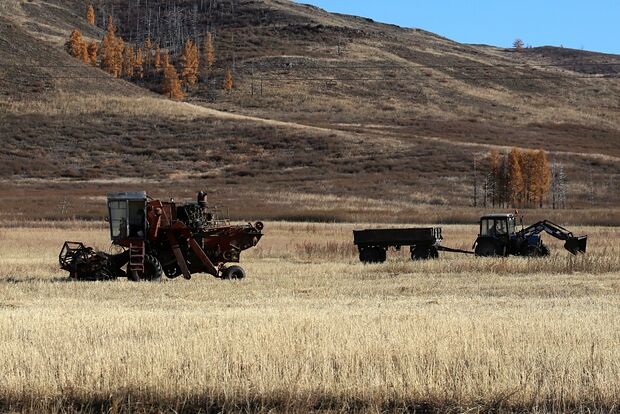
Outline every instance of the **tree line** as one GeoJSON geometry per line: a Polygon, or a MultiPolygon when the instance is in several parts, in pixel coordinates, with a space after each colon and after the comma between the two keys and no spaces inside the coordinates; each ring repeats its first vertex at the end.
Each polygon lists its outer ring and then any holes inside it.
{"type": "Polygon", "coordinates": [[[544,150],[522,150],[514,147],[509,153],[502,154],[496,149],[490,151],[483,159],[479,168],[477,161],[474,170],[474,205],[478,205],[479,193],[484,206],[521,208],[526,207],[533,208],[537,207],[542,208],[546,202],[550,202],[552,208],[564,208],[566,204],[567,190],[567,178],[562,164],[554,163],[550,165],[547,154],[544,150]],[[482,181],[478,181],[482,172],[482,181]]]}
{"type": "MultiPolygon", "coordinates": [[[[111,16],[109,16],[105,33],[100,43],[92,42],[87,44],[79,30],[73,30],[66,44],[66,49],[69,54],[87,64],[100,68],[115,77],[133,81],[146,81],[157,84],[161,93],[172,99],[181,100],[185,98],[187,92],[195,85],[202,80],[207,80],[213,76],[216,55],[212,33],[208,32],[204,37],[202,47],[198,45],[191,39],[186,40],[179,56],[171,55],[168,49],[162,48],[159,41],[153,42],[148,36],[143,44],[127,44],[117,33],[117,29],[111,16]]],[[[230,93],[234,87],[234,81],[232,72],[229,67],[225,73],[221,88],[230,93]]],[[[95,25],[95,12],[92,5],[87,9],[86,20],[91,25],[95,25]]]]}

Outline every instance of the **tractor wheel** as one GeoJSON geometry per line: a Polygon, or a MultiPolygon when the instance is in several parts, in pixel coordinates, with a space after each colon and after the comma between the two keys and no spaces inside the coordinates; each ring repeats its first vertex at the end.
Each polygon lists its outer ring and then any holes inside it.
{"type": "Polygon", "coordinates": [[[548,257],[550,254],[550,249],[543,243],[541,243],[540,250],[540,256],[543,257],[548,257]]]}
{"type": "Polygon", "coordinates": [[[150,281],[156,281],[161,279],[163,272],[161,264],[157,258],[151,255],[145,255],[144,262],[144,273],[141,280],[150,281]]]}
{"type": "Polygon", "coordinates": [[[483,240],[476,244],[475,253],[476,256],[485,257],[494,257],[502,255],[497,245],[497,244],[489,240],[483,240]]]}
{"type": "Polygon", "coordinates": [[[245,278],[246,274],[243,268],[235,265],[224,269],[221,274],[222,274],[222,279],[227,280],[240,280],[245,278]]]}

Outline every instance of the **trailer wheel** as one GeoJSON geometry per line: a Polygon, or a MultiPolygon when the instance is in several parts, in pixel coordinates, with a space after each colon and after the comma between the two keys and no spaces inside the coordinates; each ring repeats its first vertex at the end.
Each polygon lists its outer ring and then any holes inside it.
{"type": "Polygon", "coordinates": [[[378,247],[366,247],[364,248],[360,248],[359,253],[360,261],[364,263],[381,263],[385,262],[387,258],[387,254],[385,249],[378,247]]]}
{"type": "Polygon", "coordinates": [[[429,247],[416,247],[411,250],[411,256],[412,260],[417,261],[422,260],[426,260],[438,258],[438,251],[433,247],[427,248],[429,247]]]}
{"type": "Polygon", "coordinates": [[[246,274],[243,268],[235,265],[224,269],[222,272],[222,279],[227,280],[240,280],[245,278],[246,274]]]}

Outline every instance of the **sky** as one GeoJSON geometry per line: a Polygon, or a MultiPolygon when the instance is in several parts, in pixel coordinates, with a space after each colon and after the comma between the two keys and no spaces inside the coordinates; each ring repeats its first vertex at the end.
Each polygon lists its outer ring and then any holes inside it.
{"type": "Polygon", "coordinates": [[[539,46],[549,45],[611,53],[620,54],[620,0],[522,0],[516,1],[496,0],[302,0],[296,2],[312,4],[329,11],[368,17],[377,21],[424,29],[462,43],[479,43],[505,47],[510,47],[516,38],[522,39],[526,45],[539,46]]]}

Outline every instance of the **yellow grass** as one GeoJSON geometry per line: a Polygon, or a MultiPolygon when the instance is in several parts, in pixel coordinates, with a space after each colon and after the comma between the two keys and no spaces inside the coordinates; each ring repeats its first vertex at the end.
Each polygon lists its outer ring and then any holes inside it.
{"type": "MultiPolygon", "coordinates": [[[[489,260],[447,254],[432,263],[412,263],[402,254],[393,254],[387,264],[367,266],[358,263],[350,244],[352,225],[268,223],[264,240],[242,260],[250,276],[245,281],[230,283],[198,275],[194,279],[135,284],[125,281],[98,283],[68,282],[56,264],[57,251],[65,239],[85,240],[105,249],[109,245],[103,224],[76,223],[64,229],[46,225],[32,228],[0,228],[0,409],[42,411],[109,411],[206,410],[289,411],[330,410],[395,411],[409,409],[465,410],[614,411],[620,401],[620,231],[616,228],[580,228],[575,231],[590,234],[589,255],[572,259],[556,242],[550,259],[530,260],[516,258],[489,260]]],[[[469,246],[477,230],[471,226],[444,226],[446,244],[461,248],[469,246]]]]}

